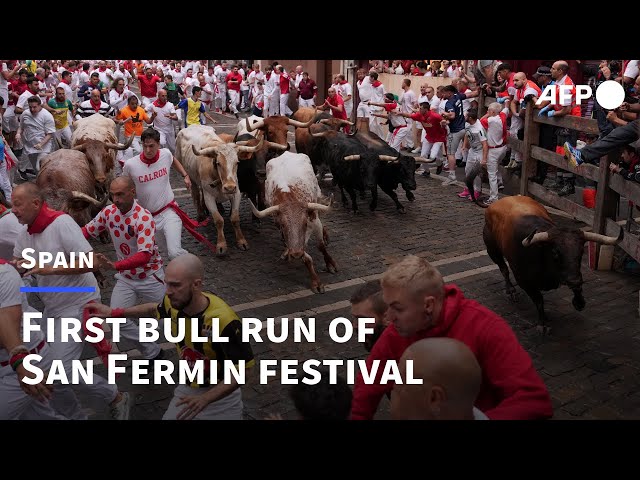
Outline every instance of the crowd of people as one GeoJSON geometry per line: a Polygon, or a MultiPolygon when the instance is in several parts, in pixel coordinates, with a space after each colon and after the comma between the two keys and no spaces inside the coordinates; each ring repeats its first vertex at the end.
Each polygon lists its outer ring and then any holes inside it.
{"type": "MultiPolygon", "coordinates": [[[[20,286],[72,287],[82,291],[65,294],[40,293],[44,318],[53,322],[59,335],[61,318],[124,317],[123,336],[134,341],[143,358],[153,363],[165,357],[158,343],[139,343],[137,317],[186,318],[204,331],[212,329],[212,318],[220,318],[218,336],[230,338],[228,343],[188,340],[176,344],[180,360],[230,360],[252,368],[257,361],[249,344],[243,343],[240,317],[206,285],[202,261],[181,247],[183,214],[177,206],[166,170],[175,169],[190,189],[190,177],[174,156],[176,129],[215,120],[210,114],[236,115],[243,109],[262,115],[291,115],[289,92],[296,90],[298,106],[314,105],[318,86],[300,66],[288,73],[282,65],[255,66],[247,73],[246,65],[209,65],[203,61],[153,62],[46,62],[2,62],[0,96],[4,101],[2,145],[9,146],[1,157],[0,183],[5,199],[0,205],[0,419],[87,419],[77,393],[101,399],[115,420],[128,420],[134,399],[98,375],[94,383],[73,385],[25,384],[24,357],[35,352],[42,356],[41,368],[48,369],[53,359],[61,360],[69,375],[72,361],[80,358],[84,344],[32,335],[29,343],[22,343],[22,314],[35,311],[20,286]],[[123,139],[136,135],[136,142],[120,156],[121,172],[108,186],[111,202],[82,228],[69,215],[49,208],[41,189],[31,180],[37,175],[40,160],[53,149],[54,137],[63,145],[70,142],[73,118],[97,114],[113,117],[123,139]],[[96,253],[94,267],[23,267],[22,250],[92,253],[90,240],[109,235],[117,261],[96,253]],[[113,272],[117,282],[107,304],[103,304],[96,273],[113,272]],[[14,187],[8,174],[10,160],[19,162],[17,173],[25,182],[14,187]],[[137,80],[139,96],[127,87],[137,80]],[[154,127],[143,129],[142,121],[154,127]]],[[[397,361],[403,376],[410,360],[414,377],[424,380],[421,385],[379,383],[365,384],[360,373],[352,391],[341,377],[336,385],[328,382],[326,373],[318,385],[298,384],[290,395],[301,419],[373,419],[384,395],[391,399],[391,417],[399,419],[547,419],[553,415],[550,396],[531,359],[503,317],[465,296],[456,285],[445,285],[439,271],[423,258],[408,256],[390,267],[378,281],[367,283],[351,297],[353,318],[375,317],[374,333],[366,339],[367,363],[397,361]]],[[[419,97],[411,91],[411,79],[405,79],[399,100],[378,81],[378,63],[357,71],[358,106],[346,77],[337,74],[320,109],[345,120],[355,113],[358,127],[377,134],[399,152],[405,147],[437,164],[437,171],[449,169],[447,185],[453,184],[459,159],[465,161],[467,170],[486,165],[490,186],[489,204],[497,200],[501,182],[498,165],[506,156],[508,135],[521,135],[523,110],[535,107],[537,116],[581,115],[574,94],[566,103],[534,105],[546,84],[571,85],[567,62],[561,60],[539,67],[532,81],[503,62],[480,63],[472,81],[459,69],[460,61],[452,61],[442,72],[459,72],[450,84],[436,89],[422,84],[419,97]],[[498,98],[481,117],[474,99],[482,90],[498,98]]],[[[627,100],[616,115],[625,121],[584,148],[576,149],[577,136],[542,124],[540,146],[551,149],[561,146],[575,165],[593,161],[614,147],[624,147],[623,164],[610,167],[625,178],[636,179],[639,157],[630,144],[638,139],[638,120],[626,114],[638,112],[638,104],[627,100]]],[[[242,419],[242,388],[235,382],[179,385],[163,419],[242,419]]],[[[638,72],[628,67],[621,78],[628,85],[637,85],[638,72]]],[[[513,151],[507,167],[518,169],[522,159],[513,151]]],[[[605,78],[608,67],[602,63],[599,71],[605,78]]]]}

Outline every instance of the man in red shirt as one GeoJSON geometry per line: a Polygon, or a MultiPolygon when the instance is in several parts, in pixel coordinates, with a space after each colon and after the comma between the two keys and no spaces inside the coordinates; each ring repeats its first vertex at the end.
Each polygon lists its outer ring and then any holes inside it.
{"type": "Polygon", "coordinates": [[[243,78],[239,72],[237,66],[234,66],[231,72],[227,76],[226,82],[230,100],[230,104],[229,106],[233,114],[238,118],[238,111],[237,106],[241,97],[240,96],[240,89],[243,78]]]}
{"type": "MultiPolygon", "coordinates": [[[[318,110],[325,110],[330,109],[333,117],[344,120],[348,120],[347,117],[344,105],[344,102],[341,96],[337,94],[336,89],[332,87],[328,89],[328,96],[324,103],[318,107],[318,110]]],[[[344,132],[348,134],[350,133],[349,125],[344,125],[344,132]]]]}
{"type": "Polygon", "coordinates": [[[383,275],[381,281],[384,302],[389,306],[386,315],[390,323],[376,343],[366,361],[368,371],[372,371],[373,362],[378,359],[380,363],[374,384],[364,384],[362,373],[358,375],[354,389],[351,419],[372,419],[383,395],[393,389],[393,384],[379,384],[387,361],[398,361],[408,346],[424,338],[445,337],[461,341],[473,352],[482,370],[482,384],[474,406],[492,419],[546,419],[553,415],[551,400],[546,387],[534,367],[531,358],[519,343],[514,333],[504,319],[475,301],[467,299],[456,285],[444,285],[440,272],[422,258],[411,255],[391,266],[383,275]]]}
{"type": "Polygon", "coordinates": [[[145,69],[145,75],[138,74],[137,77],[139,83],[140,91],[142,98],[142,106],[145,110],[148,105],[157,100],[157,84],[163,80],[158,76],[153,74],[151,67],[147,66],[145,69]]]}
{"type": "Polygon", "coordinates": [[[309,77],[308,72],[303,72],[302,79],[299,84],[298,87],[300,97],[299,102],[299,107],[313,107],[315,103],[315,98],[317,94],[317,86],[315,81],[309,77]]]}

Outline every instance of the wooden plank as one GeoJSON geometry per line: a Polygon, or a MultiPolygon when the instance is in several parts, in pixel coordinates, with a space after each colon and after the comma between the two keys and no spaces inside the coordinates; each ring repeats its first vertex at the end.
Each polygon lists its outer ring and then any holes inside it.
{"type": "Polygon", "coordinates": [[[522,153],[524,152],[523,147],[524,149],[524,142],[515,137],[509,136],[508,139],[508,143],[511,148],[516,151],[522,153]]]}
{"type": "Polygon", "coordinates": [[[536,115],[534,118],[534,122],[547,124],[559,127],[567,128],[589,134],[598,135],[600,132],[596,120],[568,115],[557,118],[539,117],[536,115]]]}
{"type": "Polygon", "coordinates": [[[528,190],[529,178],[535,175],[537,170],[537,161],[531,157],[531,152],[532,146],[537,146],[539,139],[539,124],[533,121],[533,103],[529,102],[526,109],[524,123],[525,127],[524,134],[524,138],[522,142],[522,149],[521,149],[523,161],[521,172],[521,176],[520,193],[523,195],[528,195],[528,190]]]}
{"type": "Polygon", "coordinates": [[[609,187],[635,204],[640,204],[640,183],[629,180],[624,179],[620,174],[610,175],[609,182],[609,187]]]}
{"type": "MultiPolygon", "coordinates": [[[[623,240],[617,245],[620,247],[627,253],[636,260],[640,262],[640,238],[625,231],[623,240]]],[[[607,219],[605,235],[617,237],[620,231],[621,226],[611,219],[607,219]]]]}
{"type": "Polygon", "coordinates": [[[542,202],[567,213],[578,220],[589,225],[593,225],[594,219],[594,211],[578,204],[564,197],[560,197],[555,193],[536,183],[529,181],[528,186],[528,190],[530,194],[539,198],[542,202]]]}
{"type": "Polygon", "coordinates": [[[573,172],[577,175],[587,178],[591,180],[598,181],[599,177],[599,169],[597,166],[590,164],[583,164],[578,167],[574,167],[565,160],[563,156],[536,146],[531,146],[531,155],[533,158],[555,166],[567,171],[573,172]]]}
{"type": "MultiPolygon", "coordinates": [[[[605,187],[597,189],[595,211],[593,229],[594,233],[604,234],[606,229],[606,219],[616,219],[617,209],[619,198],[619,194],[612,189],[608,188],[610,175],[609,165],[613,155],[601,157],[600,162],[598,184],[605,187]]],[[[599,259],[601,251],[602,245],[598,244],[596,247],[596,263],[599,264],[599,259]]]]}

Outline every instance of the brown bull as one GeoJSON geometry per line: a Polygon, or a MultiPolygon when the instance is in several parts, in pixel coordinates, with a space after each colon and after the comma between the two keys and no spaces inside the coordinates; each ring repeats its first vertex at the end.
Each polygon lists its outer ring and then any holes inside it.
{"type": "Polygon", "coordinates": [[[81,152],[85,155],[96,184],[96,193],[99,198],[106,196],[109,185],[114,176],[114,169],[117,150],[126,150],[132,143],[134,136],[130,136],[126,144],[120,144],[117,140],[115,133],[115,121],[96,114],[73,122],[74,130],[71,141],[71,149],[81,152]]]}
{"type": "Polygon", "coordinates": [[[101,202],[96,199],[95,178],[85,154],[75,150],[63,149],[54,152],[44,157],[41,162],[41,168],[35,181],[45,196],[46,201],[51,208],[68,213],[81,227],[89,222],[98,211],[104,207],[108,198],[106,195],[101,202]]]}
{"type": "Polygon", "coordinates": [[[509,270],[505,262],[505,258],[518,284],[533,301],[537,308],[539,320],[538,329],[548,332],[547,321],[541,291],[556,289],[561,285],[566,285],[574,292],[573,305],[577,310],[582,310],[586,304],[582,292],[581,264],[585,241],[592,241],[612,245],[622,240],[623,234],[622,228],[617,238],[580,230],[576,228],[564,228],[556,226],[543,206],[528,196],[512,196],[503,198],[489,206],[485,212],[485,222],[483,237],[489,257],[498,265],[505,280],[507,294],[515,301],[515,289],[509,278],[509,270]]]}

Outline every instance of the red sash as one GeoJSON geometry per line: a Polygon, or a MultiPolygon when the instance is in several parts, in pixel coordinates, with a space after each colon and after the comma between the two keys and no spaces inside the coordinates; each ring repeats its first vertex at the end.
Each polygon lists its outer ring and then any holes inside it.
{"type": "Polygon", "coordinates": [[[207,238],[195,230],[195,228],[207,225],[209,220],[208,219],[203,222],[198,222],[190,218],[177,204],[174,200],[157,211],[152,213],[154,217],[169,208],[174,210],[180,218],[185,229],[197,240],[202,243],[215,252],[216,248],[207,238]]]}

